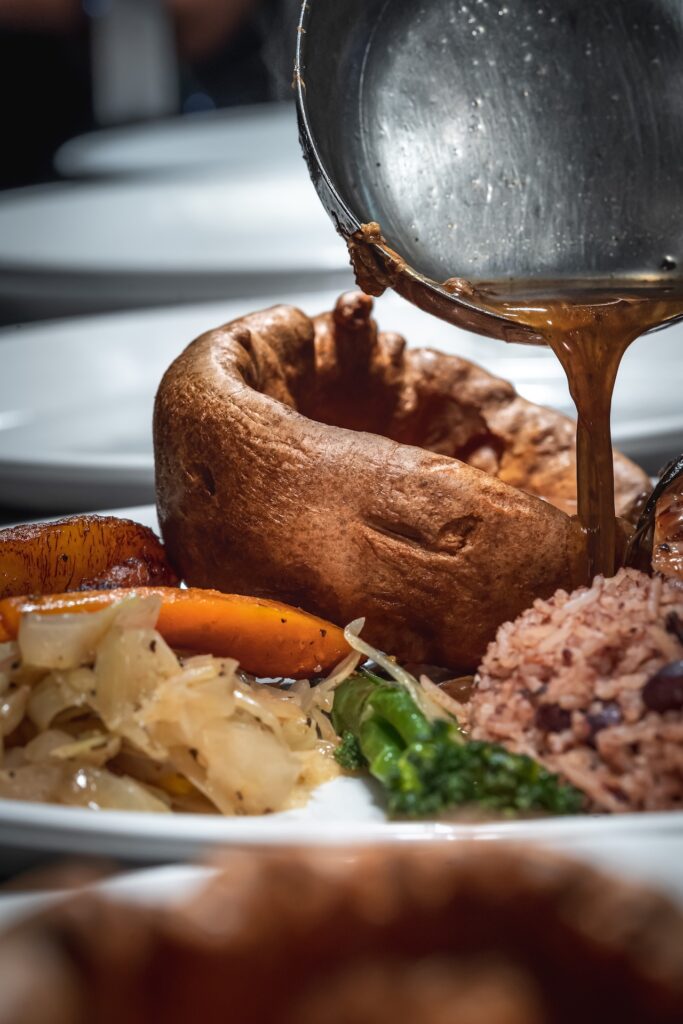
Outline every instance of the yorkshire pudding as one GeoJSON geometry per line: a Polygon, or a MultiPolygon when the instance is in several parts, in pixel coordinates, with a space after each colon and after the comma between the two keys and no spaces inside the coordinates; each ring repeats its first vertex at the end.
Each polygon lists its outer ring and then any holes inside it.
{"type": "MultiPolygon", "coordinates": [[[[462,359],[426,349],[408,349],[401,335],[379,332],[371,316],[372,299],[358,292],[341,296],[334,311],[311,319],[293,307],[279,306],[249,315],[196,339],[167,370],[157,394],[154,421],[157,497],[161,529],[173,565],[190,584],[281,599],[340,623],[365,615],[367,640],[404,659],[466,669],[476,665],[500,622],[513,618],[532,601],[578,579],[581,539],[569,515],[575,504],[574,422],[521,399],[510,385],[462,359]]],[[[615,455],[617,511],[623,513],[648,486],[647,477],[623,456],[615,455]]]]}

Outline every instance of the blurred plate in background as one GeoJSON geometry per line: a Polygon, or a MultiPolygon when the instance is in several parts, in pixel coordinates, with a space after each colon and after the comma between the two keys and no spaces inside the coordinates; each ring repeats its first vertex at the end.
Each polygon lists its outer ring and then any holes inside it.
{"type": "MultiPolygon", "coordinates": [[[[170,908],[192,898],[210,879],[215,872],[209,867],[189,864],[166,864],[166,865],[119,873],[89,884],[85,883],[80,891],[95,892],[115,902],[145,906],[170,908]]],[[[41,875],[41,889],[37,891],[30,889],[15,891],[15,887],[7,891],[0,890],[0,931],[14,924],[74,895],[72,889],[58,891],[44,890],[45,876],[41,875]]],[[[33,878],[27,880],[28,887],[32,883],[33,878]]]]}
{"type": "Polygon", "coordinates": [[[302,158],[289,161],[273,150],[269,158],[261,152],[250,167],[231,174],[133,179],[87,184],[64,183],[10,191],[0,195],[0,323],[10,323],[109,310],[260,294],[267,290],[329,287],[351,281],[347,250],[324,211],[311,184],[302,158]]]}
{"type": "Polygon", "coordinates": [[[167,174],[183,170],[217,168],[230,175],[275,160],[279,168],[302,162],[294,102],[269,103],[198,113],[130,126],[97,131],[70,140],[59,148],[54,160],[55,170],[64,177],[111,177],[124,175],[167,174]]]}
{"type": "MultiPolygon", "coordinates": [[[[610,823],[618,826],[610,831],[608,820],[603,818],[598,829],[576,830],[572,837],[566,832],[560,837],[552,835],[542,836],[542,830],[536,830],[535,843],[587,862],[613,876],[618,873],[637,882],[649,884],[683,903],[683,867],[680,829],[665,830],[657,826],[649,837],[646,828],[639,830],[636,822],[630,822],[626,829],[620,828],[613,818],[610,823]]],[[[212,878],[215,869],[199,864],[176,863],[124,872],[86,886],[88,892],[96,892],[114,901],[141,906],[171,908],[192,900],[212,878]]],[[[0,930],[72,896],[73,892],[0,892],[0,930]]],[[[310,841],[310,836],[302,836],[300,842],[310,841]]],[[[353,836],[341,842],[355,842],[353,836]]],[[[424,835],[417,841],[424,842],[424,835]]]]}
{"type": "MultiPolygon", "coordinates": [[[[153,501],[151,426],[153,398],[162,374],[178,353],[200,333],[251,311],[285,301],[313,314],[333,307],[338,291],[298,293],[284,288],[272,293],[214,304],[129,312],[3,329],[0,334],[3,371],[0,375],[0,504],[56,512],[153,501]]],[[[626,355],[615,390],[613,418],[615,442],[652,472],[683,448],[683,406],[680,395],[680,359],[683,352],[683,323],[636,342],[626,355]]],[[[376,315],[382,329],[404,332],[412,346],[425,345],[459,354],[512,381],[524,398],[574,414],[562,368],[548,349],[506,344],[465,332],[425,314],[390,292],[376,302],[376,315]]]]}

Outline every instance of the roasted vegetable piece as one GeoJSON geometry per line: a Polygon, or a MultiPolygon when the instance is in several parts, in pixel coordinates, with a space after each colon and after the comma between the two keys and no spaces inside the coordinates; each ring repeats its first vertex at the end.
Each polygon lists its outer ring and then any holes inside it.
{"type": "Polygon", "coordinates": [[[454,719],[429,721],[405,688],[366,672],[349,677],[336,691],[332,712],[333,726],[343,739],[336,756],[341,766],[352,771],[366,764],[369,771],[385,788],[390,813],[412,817],[434,816],[455,807],[469,805],[502,812],[522,812],[545,811],[555,814],[578,813],[584,805],[583,795],[528,757],[511,753],[493,743],[466,741],[454,719]]]}
{"type": "Polygon", "coordinates": [[[652,566],[655,571],[669,577],[683,581],[683,458],[680,473],[666,489],[657,502],[654,521],[653,550],[652,566]]]}
{"type": "Polygon", "coordinates": [[[154,587],[142,587],[133,589],[85,592],[77,594],[49,595],[34,599],[25,597],[0,600],[0,641],[17,638],[22,613],[37,612],[44,614],[89,613],[130,596],[159,595],[162,600],[157,629],[172,647],[236,659],[246,671],[258,676],[300,678],[326,671],[350,652],[341,629],[306,612],[274,601],[195,588],[185,589],[154,587]]]}
{"type": "Polygon", "coordinates": [[[662,472],[660,479],[647,500],[625,553],[624,564],[647,571],[651,566],[653,570],[671,578],[683,580],[683,453],[668,464],[662,472]]]}
{"type": "Polygon", "coordinates": [[[147,585],[176,586],[178,579],[168,563],[163,545],[151,529],[126,519],[92,515],[82,515],[42,524],[31,524],[0,530],[0,598],[28,594],[52,594],[84,589],[88,590],[147,585]]]}

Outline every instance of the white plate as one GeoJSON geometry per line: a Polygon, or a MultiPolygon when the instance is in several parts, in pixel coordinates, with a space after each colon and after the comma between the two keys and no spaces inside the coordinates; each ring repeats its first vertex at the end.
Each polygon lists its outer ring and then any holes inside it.
{"type": "Polygon", "coordinates": [[[305,808],[263,816],[223,817],[216,815],[162,815],[114,811],[93,812],[87,809],[0,800],[0,826],[2,833],[0,866],[14,868],[35,853],[112,857],[137,861],[167,861],[198,857],[209,849],[245,845],[269,847],[280,844],[354,844],[380,842],[392,843],[475,840],[488,841],[537,841],[568,850],[584,846],[599,847],[636,837],[657,847],[660,842],[675,845],[683,876],[683,812],[595,817],[583,816],[530,821],[513,821],[474,825],[437,822],[389,822],[376,798],[373,786],[364,779],[339,778],[318,788],[305,808]]]}
{"type": "MultiPolygon", "coordinates": [[[[211,868],[197,865],[181,864],[169,864],[157,867],[124,872],[84,886],[83,891],[96,892],[105,896],[112,901],[151,907],[168,907],[186,902],[215,874],[211,868]]],[[[74,890],[11,891],[4,894],[0,891],[0,930],[72,896],[74,890]]]]}
{"type": "MultiPolygon", "coordinates": [[[[340,843],[458,841],[466,838],[484,841],[514,840],[542,842],[567,851],[587,851],[608,865],[613,857],[631,865],[636,873],[642,861],[642,871],[653,880],[663,873],[683,895],[683,812],[611,816],[584,816],[477,824],[453,824],[441,822],[387,822],[375,785],[366,779],[339,778],[316,789],[305,808],[263,816],[225,817],[214,815],[163,815],[113,811],[101,812],[27,802],[0,800],[0,869],[8,873],[38,857],[59,854],[112,857],[137,861],[169,861],[195,857],[213,848],[240,845],[270,846],[285,843],[325,844],[340,843]],[[619,853],[619,847],[638,842],[637,846],[619,853]]],[[[154,507],[121,509],[119,514],[158,529],[154,507]]]]}
{"type": "Polygon", "coordinates": [[[0,267],[5,274],[13,269],[41,273],[52,271],[94,277],[105,274],[147,275],[156,274],[196,277],[211,275],[253,275],[289,272],[313,275],[322,270],[343,270],[349,265],[346,249],[320,204],[302,159],[291,166],[254,168],[250,175],[189,175],[178,178],[156,178],[92,184],[65,183],[10,191],[0,195],[0,267]]]}
{"type": "Polygon", "coordinates": [[[279,152],[276,143],[264,138],[263,152],[248,166],[235,165],[232,170],[104,181],[86,184],[64,183],[9,191],[0,195],[0,314],[4,323],[156,304],[202,301],[252,294],[279,287],[297,289],[335,284],[349,276],[346,248],[323,209],[312,186],[302,157],[279,152]]]}
{"type": "MultiPolygon", "coordinates": [[[[176,355],[199,333],[250,311],[285,300],[312,314],[331,307],[338,291],[300,293],[284,288],[278,293],[214,304],[122,313],[0,330],[3,371],[0,375],[0,504],[54,511],[143,502],[153,499],[153,464],[151,448],[152,399],[162,374],[176,355]]],[[[613,412],[614,441],[652,472],[683,448],[683,406],[680,395],[683,323],[637,341],[627,353],[616,385],[613,412]]],[[[413,345],[431,345],[466,357],[511,380],[525,397],[571,414],[573,409],[560,364],[547,349],[502,343],[473,335],[429,317],[391,292],[376,301],[376,315],[382,328],[403,331],[413,345]]]]}
{"type": "Polygon", "coordinates": [[[218,166],[225,172],[244,171],[250,173],[277,154],[278,166],[297,164],[301,159],[294,102],[262,104],[193,114],[132,126],[96,131],[70,140],[59,149],[54,158],[55,168],[60,175],[73,178],[176,173],[180,170],[199,170],[218,166]]]}
{"type": "MultiPolygon", "coordinates": [[[[540,841],[542,845],[585,861],[600,869],[659,889],[683,904],[683,861],[681,835],[656,830],[649,833],[618,829],[612,832],[576,834],[571,838],[550,837],[540,841]]],[[[146,907],[169,908],[187,903],[205,886],[215,873],[215,869],[207,866],[188,864],[167,864],[160,866],[121,873],[85,887],[87,891],[103,895],[113,902],[146,907]]],[[[37,892],[13,892],[0,896],[0,930],[72,897],[73,891],[43,891],[37,892]]]]}
{"type": "MultiPolygon", "coordinates": [[[[545,846],[586,861],[598,868],[657,888],[683,903],[683,861],[681,835],[655,830],[649,833],[618,829],[611,832],[577,834],[572,838],[551,837],[540,841],[545,846]]],[[[187,864],[166,864],[161,866],[126,872],[86,886],[87,891],[102,894],[112,901],[140,906],[169,908],[189,902],[214,875],[214,869],[207,866],[187,864]]],[[[0,896],[0,930],[71,897],[74,892],[15,892],[0,896]]]]}

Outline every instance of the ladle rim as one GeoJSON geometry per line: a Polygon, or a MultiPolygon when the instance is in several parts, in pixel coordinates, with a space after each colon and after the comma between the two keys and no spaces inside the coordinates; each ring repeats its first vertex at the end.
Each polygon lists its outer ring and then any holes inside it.
{"type": "MultiPolygon", "coordinates": [[[[298,21],[293,83],[295,94],[300,143],[313,185],[326,211],[332,220],[338,233],[347,241],[362,230],[362,221],[349,207],[334,183],[316,143],[309,116],[305,80],[307,35],[310,18],[316,0],[303,0],[298,21]]],[[[463,324],[463,320],[468,321],[467,326],[478,333],[490,336],[490,332],[483,325],[492,321],[502,325],[509,340],[532,342],[540,338],[534,330],[495,312],[487,310],[448,291],[443,285],[420,273],[401,258],[402,269],[392,287],[400,294],[427,312],[434,312],[438,307],[442,318],[463,324]],[[463,311],[459,317],[445,315],[449,307],[463,311]]],[[[384,242],[367,242],[380,266],[387,268],[395,255],[384,242]]]]}
{"type": "MultiPolygon", "coordinates": [[[[387,286],[426,312],[433,313],[445,320],[485,336],[491,336],[490,324],[496,323],[505,341],[546,344],[544,340],[533,328],[471,302],[447,289],[440,283],[420,273],[381,239],[377,241],[364,240],[363,244],[372,252],[379,268],[393,278],[387,286]]],[[[363,222],[351,209],[335,185],[316,143],[309,116],[305,74],[306,66],[306,48],[309,23],[316,0],[303,0],[298,20],[293,82],[296,104],[299,139],[312,183],[324,208],[341,237],[347,242],[362,235],[363,222]]],[[[683,319],[682,315],[643,332],[650,333],[663,329],[683,319]]],[[[380,287],[376,294],[381,294],[385,287],[380,287]]]]}

